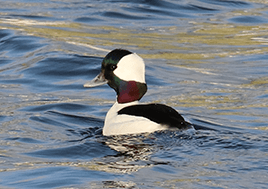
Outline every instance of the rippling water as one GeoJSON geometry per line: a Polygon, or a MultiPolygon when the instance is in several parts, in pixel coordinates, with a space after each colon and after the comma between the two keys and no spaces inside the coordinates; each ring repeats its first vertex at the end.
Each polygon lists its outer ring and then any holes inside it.
{"type": "Polygon", "coordinates": [[[55,1],[10,1],[0,0],[0,7],[0,136],[0,188],[267,188],[268,154],[268,94],[268,53],[268,3],[264,0],[225,1],[219,0],[192,0],[110,1],[59,0],[55,1]],[[195,131],[173,132],[169,131],[144,135],[132,136],[105,137],[101,134],[105,116],[115,99],[115,93],[107,86],[90,89],[83,88],[83,84],[94,77],[99,72],[102,59],[113,48],[124,48],[139,53],[146,61],[146,78],[149,89],[142,102],[158,102],[167,104],[175,108],[191,121],[199,130],[195,131]]]}

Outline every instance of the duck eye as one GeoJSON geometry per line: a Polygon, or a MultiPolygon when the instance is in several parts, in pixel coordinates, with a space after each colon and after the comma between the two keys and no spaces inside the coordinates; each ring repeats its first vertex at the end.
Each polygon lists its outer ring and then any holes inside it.
{"type": "Polygon", "coordinates": [[[117,66],[112,64],[109,66],[109,68],[112,72],[113,71],[117,68],[117,66]]]}

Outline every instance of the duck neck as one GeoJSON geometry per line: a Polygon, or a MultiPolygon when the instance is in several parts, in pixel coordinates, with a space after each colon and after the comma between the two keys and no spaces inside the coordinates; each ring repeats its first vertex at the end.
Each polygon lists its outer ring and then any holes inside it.
{"type": "Polygon", "coordinates": [[[126,103],[140,100],[146,92],[147,90],[147,85],[144,83],[142,83],[134,81],[125,81],[121,80],[118,89],[116,90],[117,94],[117,99],[118,103],[126,103]]]}

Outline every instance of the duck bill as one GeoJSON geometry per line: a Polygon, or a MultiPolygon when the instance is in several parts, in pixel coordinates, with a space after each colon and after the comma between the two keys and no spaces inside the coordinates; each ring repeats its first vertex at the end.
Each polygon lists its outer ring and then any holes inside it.
{"type": "Polygon", "coordinates": [[[94,87],[103,85],[108,83],[108,81],[109,80],[105,79],[103,72],[102,72],[98,75],[92,80],[84,84],[84,87],[94,87]]]}

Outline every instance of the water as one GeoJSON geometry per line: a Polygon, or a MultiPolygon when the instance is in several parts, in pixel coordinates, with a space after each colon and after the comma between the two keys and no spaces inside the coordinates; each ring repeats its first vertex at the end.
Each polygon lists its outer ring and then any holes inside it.
{"type": "Polygon", "coordinates": [[[86,1],[78,0],[40,1],[1,1],[0,2],[0,124],[0,188],[267,188],[268,154],[268,103],[267,99],[268,85],[268,52],[268,2],[259,0],[229,1],[214,0],[148,1],[86,1]],[[102,58],[113,48],[123,48],[136,52],[144,58],[146,63],[146,78],[149,90],[141,102],[156,102],[168,104],[176,109],[193,123],[199,130],[195,131],[173,132],[169,131],[135,136],[104,137],[101,133],[105,116],[115,99],[115,92],[107,86],[90,89],[83,88],[83,84],[94,77],[99,71],[102,58]]]}

